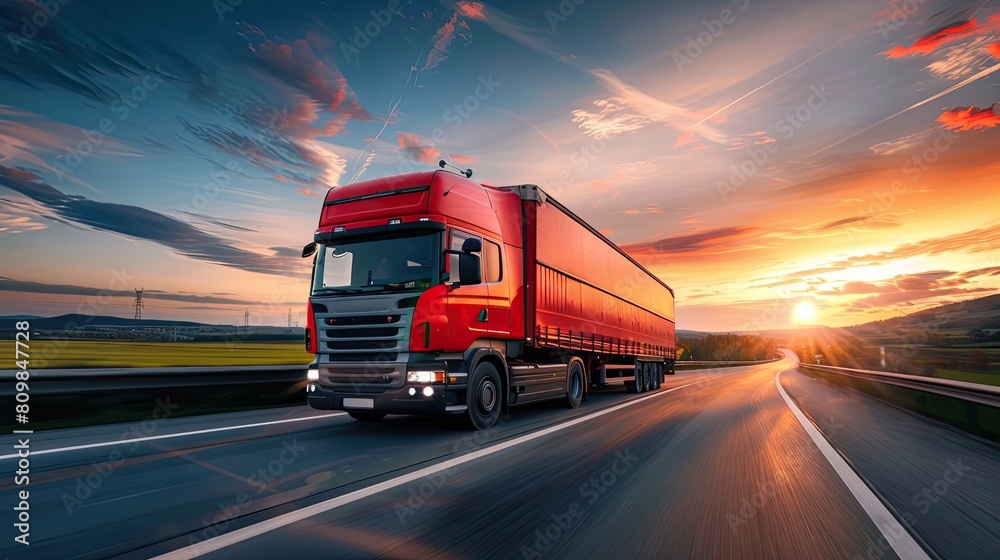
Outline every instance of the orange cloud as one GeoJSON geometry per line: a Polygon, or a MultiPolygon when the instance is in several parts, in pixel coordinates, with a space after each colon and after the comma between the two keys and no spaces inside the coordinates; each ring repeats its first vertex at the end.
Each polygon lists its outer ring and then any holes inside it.
{"type": "Polygon", "coordinates": [[[458,13],[465,17],[476,19],[483,21],[488,21],[483,12],[484,8],[483,4],[479,2],[458,2],[458,13]]]}
{"type": "Polygon", "coordinates": [[[423,69],[426,70],[434,67],[447,58],[448,48],[455,35],[455,26],[459,13],[455,12],[451,16],[450,20],[437,30],[433,38],[434,44],[426,59],[423,69]]]}
{"type": "Polygon", "coordinates": [[[946,128],[958,131],[964,131],[991,128],[1000,125],[1000,115],[997,114],[996,110],[1000,102],[989,108],[981,109],[977,107],[959,107],[943,113],[936,121],[943,123],[946,128]]]}
{"type": "Polygon", "coordinates": [[[450,159],[453,163],[466,164],[471,163],[478,160],[475,156],[462,155],[458,154],[448,154],[434,146],[430,141],[415,134],[404,132],[398,132],[397,137],[399,144],[400,152],[415,161],[422,163],[436,165],[440,159],[450,159]]]}
{"type": "Polygon", "coordinates": [[[689,131],[688,131],[681,134],[677,139],[674,144],[673,148],[678,148],[689,145],[694,144],[693,149],[699,149],[703,147],[708,147],[700,143],[700,141],[689,131]]]}
{"type": "Polygon", "coordinates": [[[989,17],[984,24],[980,25],[977,19],[973,19],[950,25],[919,38],[911,47],[898,46],[883,53],[890,58],[900,58],[910,55],[929,55],[943,45],[968,37],[997,30],[1000,26],[1000,14],[989,17]]]}

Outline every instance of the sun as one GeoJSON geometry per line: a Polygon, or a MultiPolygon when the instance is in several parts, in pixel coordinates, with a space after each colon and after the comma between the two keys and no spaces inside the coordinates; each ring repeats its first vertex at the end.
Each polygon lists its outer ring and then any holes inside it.
{"type": "Polygon", "coordinates": [[[817,317],[817,313],[815,308],[812,303],[805,301],[797,304],[794,309],[795,322],[798,324],[810,324],[814,323],[817,317]]]}

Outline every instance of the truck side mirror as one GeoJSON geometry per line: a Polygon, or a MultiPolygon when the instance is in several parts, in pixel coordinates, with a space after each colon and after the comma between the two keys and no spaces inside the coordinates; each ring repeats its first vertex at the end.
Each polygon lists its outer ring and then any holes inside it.
{"type": "Polygon", "coordinates": [[[482,241],[478,238],[469,238],[464,241],[461,249],[463,253],[478,253],[482,251],[482,241]]]}
{"type": "Polygon", "coordinates": [[[306,258],[312,256],[316,252],[317,246],[316,242],[311,242],[304,246],[302,252],[302,258],[306,258]]]}
{"type": "Polygon", "coordinates": [[[476,285],[482,283],[481,263],[481,259],[479,255],[469,252],[464,251],[465,246],[471,241],[479,242],[478,240],[468,239],[463,246],[463,251],[459,256],[459,271],[460,285],[476,285]]]}

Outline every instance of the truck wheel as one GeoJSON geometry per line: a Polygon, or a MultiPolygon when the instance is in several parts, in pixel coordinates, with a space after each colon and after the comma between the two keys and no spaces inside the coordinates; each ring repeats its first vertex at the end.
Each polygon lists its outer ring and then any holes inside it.
{"type": "Polygon", "coordinates": [[[656,362],[653,366],[651,389],[656,390],[660,389],[663,377],[663,373],[662,364],[656,362]]]}
{"type": "Polygon", "coordinates": [[[643,365],[642,372],[642,391],[645,392],[651,389],[651,364],[647,362],[643,365]]]}
{"type": "Polygon", "coordinates": [[[349,416],[359,421],[369,422],[372,421],[377,421],[383,419],[386,415],[386,413],[368,412],[348,412],[349,416]]]}
{"type": "Polygon", "coordinates": [[[584,373],[582,364],[578,361],[572,361],[569,367],[569,372],[567,378],[567,385],[568,383],[566,402],[570,408],[578,408],[583,398],[584,390],[584,373]]]}
{"type": "Polygon", "coordinates": [[[492,426],[498,419],[501,407],[502,387],[499,373],[494,365],[485,361],[479,363],[471,377],[467,391],[467,420],[470,426],[475,429],[486,429],[492,426]]]}

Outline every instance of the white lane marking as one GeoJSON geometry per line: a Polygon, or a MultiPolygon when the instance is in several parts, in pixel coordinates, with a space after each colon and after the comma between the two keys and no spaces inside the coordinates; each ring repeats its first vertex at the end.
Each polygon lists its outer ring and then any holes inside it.
{"type": "Polygon", "coordinates": [[[507,441],[388,480],[275,517],[153,558],[150,560],[178,560],[195,558],[227,547],[305,519],[340,507],[373,495],[420,479],[443,470],[451,468],[551,434],[587,421],[669,393],[686,387],[742,372],[734,372],[716,376],[658,392],[654,394],[632,399],[622,404],[601,410],[589,415],[583,416],[507,441]]]}
{"type": "Polygon", "coordinates": [[[900,524],[879,499],[800,410],[785,391],[780,382],[781,370],[775,377],[775,383],[781,396],[810,437],[885,538],[900,559],[931,560],[928,555],[913,538],[900,524]]]}
{"type": "Polygon", "coordinates": [[[116,502],[132,498],[155,493],[183,486],[185,484],[178,484],[170,486],[147,491],[141,492],[119,497],[91,503],[87,503],[77,507],[78,509],[116,502]]]}
{"type": "MultiPolygon", "coordinates": [[[[39,455],[86,449],[105,447],[186,436],[235,430],[248,428],[319,419],[345,415],[344,411],[343,412],[264,422],[198,430],[185,432],[116,440],[51,449],[32,450],[30,455],[39,455]]],[[[0,455],[0,460],[4,459],[17,458],[18,454],[0,455]]]]}

